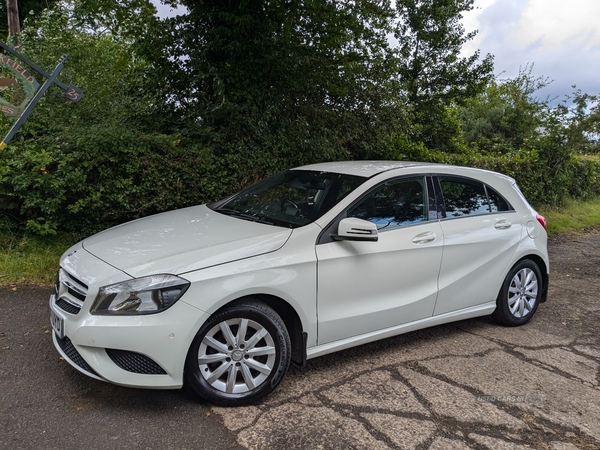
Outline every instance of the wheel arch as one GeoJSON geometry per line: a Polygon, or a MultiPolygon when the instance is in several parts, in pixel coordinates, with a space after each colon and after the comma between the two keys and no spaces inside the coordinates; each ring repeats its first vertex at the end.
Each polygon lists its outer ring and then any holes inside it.
{"type": "Polygon", "coordinates": [[[227,303],[213,313],[216,314],[241,301],[251,299],[259,301],[265,304],[275,311],[282,319],[288,331],[290,337],[292,350],[291,360],[294,365],[302,367],[306,364],[306,351],[307,333],[304,332],[301,320],[295,309],[286,301],[279,297],[268,294],[252,294],[237,298],[227,303]]]}
{"type": "Polygon", "coordinates": [[[548,269],[547,265],[543,258],[538,255],[534,254],[530,254],[525,256],[524,256],[516,262],[513,266],[524,260],[530,260],[534,262],[538,267],[541,273],[543,286],[542,291],[542,295],[539,303],[544,303],[547,299],[549,278],[548,269]]]}

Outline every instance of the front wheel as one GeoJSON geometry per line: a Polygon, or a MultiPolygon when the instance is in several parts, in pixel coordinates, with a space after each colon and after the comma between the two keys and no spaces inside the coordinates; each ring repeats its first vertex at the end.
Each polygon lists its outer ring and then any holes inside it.
{"type": "Polygon", "coordinates": [[[517,326],[522,325],[528,322],[534,314],[538,306],[543,291],[541,271],[535,262],[525,259],[516,264],[508,274],[504,282],[497,299],[497,308],[491,316],[499,322],[511,326],[517,326]]]}
{"type": "Polygon", "coordinates": [[[274,390],[282,380],[290,364],[291,352],[290,338],[283,321],[273,309],[258,301],[248,300],[237,303],[214,315],[201,327],[193,341],[187,356],[185,373],[187,382],[199,396],[215,404],[225,406],[240,406],[256,402],[274,390]]]}

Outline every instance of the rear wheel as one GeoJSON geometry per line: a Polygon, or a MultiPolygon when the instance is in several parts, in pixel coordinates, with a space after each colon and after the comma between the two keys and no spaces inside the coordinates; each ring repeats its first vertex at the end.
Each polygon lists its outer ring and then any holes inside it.
{"type": "Polygon", "coordinates": [[[291,354],[291,347],[289,335],[283,321],[275,311],[261,302],[250,300],[237,303],[214,315],[203,325],[192,342],[186,362],[186,380],[196,393],[212,403],[225,406],[240,406],[256,402],[274,390],[282,380],[289,366],[291,354]]]}
{"type": "Polygon", "coordinates": [[[497,307],[492,316],[499,322],[511,326],[515,326],[522,325],[528,322],[534,314],[538,306],[543,290],[541,273],[539,268],[536,263],[527,259],[519,262],[511,269],[504,282],[497,299],[497,307]]]}

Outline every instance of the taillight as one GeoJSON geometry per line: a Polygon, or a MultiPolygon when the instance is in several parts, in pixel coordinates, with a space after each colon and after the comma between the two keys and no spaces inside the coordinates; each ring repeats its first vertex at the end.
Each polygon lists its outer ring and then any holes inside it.
{"type": "Polygon", "coordinates": [[[547,231],[547,222],[544,216],[537,214],[536,218],[539,223],[541,224],[543,228],[547,231]]]}

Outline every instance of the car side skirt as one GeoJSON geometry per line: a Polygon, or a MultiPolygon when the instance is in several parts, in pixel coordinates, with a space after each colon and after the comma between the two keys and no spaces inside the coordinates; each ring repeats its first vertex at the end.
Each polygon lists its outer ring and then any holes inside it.
{"type": "Polygon", "coordinates": [[[328,354],[379,340],[418,330],[448,323],[492,314],[496,308],[496,302],[494,301],[472,307],[431,317],[408,323],[376,331],[313,347],[307,349],[307,360],[328,354]]]}

